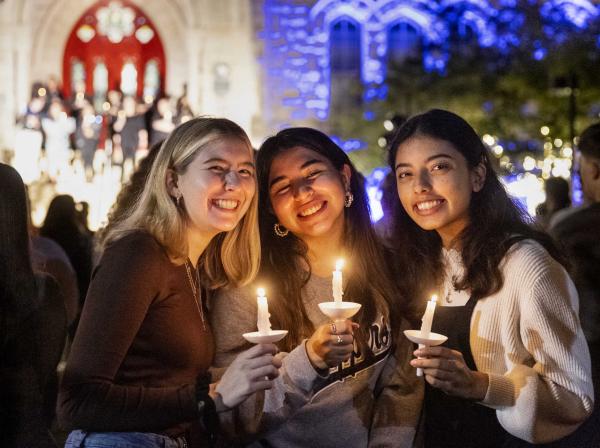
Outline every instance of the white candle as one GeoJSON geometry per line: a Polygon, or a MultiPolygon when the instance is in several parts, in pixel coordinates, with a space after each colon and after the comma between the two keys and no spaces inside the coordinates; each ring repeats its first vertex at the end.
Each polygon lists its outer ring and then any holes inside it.
{"type": "Polygon", "coordinates": [[[336,302],[341,302],[343,294],[342,272],[341,270],[343,266],[343,261],[344,260],[340,259],[336,261],[336,266],[333,272],[332,283],[332,288],[334,300],[336,302]]]}
{"type": "Polygon", "coordinates": [[[427,306],[424,314],[422,318],[421,333],[421,337],[425,338],[429,338],[431,330],[433,317],[434,315],[436,304],[437,299],[437,295],[433,295],[429,301],[427,302],[427,306]]]}
{"type": "Polygon", "coordinates": [[[265,290],[262,288],[257,288],[257,297],[258,313],[257,322],[258,332],[262,335],[268,335],[271,331],[271,326],[269,318],[268,305],[267,297],[265,295],[265,290]]]}
{"type": "MultiPolygon", "coordinates": [[[[421,333],[421,337],[426,339],[430,337],[432,323],[436,305],[437,295],[434,294],[428,302],[425,312],[422,318],[421,333]]],[[[423,371],[421,368],[417,368],[416,376],[423,376],[423,371]]],[[[419,344],[420,349],[426,346],[423,344],[419,344]]]]}

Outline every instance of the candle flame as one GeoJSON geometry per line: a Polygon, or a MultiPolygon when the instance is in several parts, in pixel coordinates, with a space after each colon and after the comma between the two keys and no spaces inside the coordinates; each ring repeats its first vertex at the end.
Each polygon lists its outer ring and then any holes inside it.
{"type": "Polygon", "coordinates": [[[431,297],[431,301],[433,302],[437,302],[438,298],[437,294],[433,294],[431,297]]]}
{"type": "Polygon", "coordinates": [[[344,264],[344,260],[342,259],[338,259],[336,262],[335,268],[338,272],[339,271],[343,268],[344,264]]]}
{"type": "Polygon", "coordinates": [[[257,295],[260,297],[265,297],[265,289],[261,287],[257,289],[257,295]]]}

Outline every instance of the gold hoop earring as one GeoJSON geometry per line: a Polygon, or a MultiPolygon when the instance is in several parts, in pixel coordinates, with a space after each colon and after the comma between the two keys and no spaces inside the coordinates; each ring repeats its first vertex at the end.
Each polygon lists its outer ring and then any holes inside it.
{"type": "Polygon", "coordinates": [[[352,204],[354,200],[354,197],[352,192],[350,191],[346,191],[345,195],[344,206],[347,208],[349,208],[352,204]]]}
{"type": "Polygon", "coordinates": [[[284,237],[288,235],[289,231],[290,230],[286,229],[278,223],[275,223],[274,226],[274,233],[278,236],[283,238],[284,237]]]}

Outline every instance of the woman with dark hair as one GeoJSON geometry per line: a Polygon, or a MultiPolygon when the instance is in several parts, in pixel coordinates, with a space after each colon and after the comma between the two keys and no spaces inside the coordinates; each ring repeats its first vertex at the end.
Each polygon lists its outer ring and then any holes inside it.
{"type": "MultiPolygon", "coordinates": [[[[358,174],[347,155],[325,134],[311,128],[290,128],[267,139],[258,152],[257,165],[259,183],[261,244],[263,253],[258,285],[264,285],[269,291],[273,327],[290,331],[280,344],[284,354],[281,374],[273,389],[245,402],[240,411],[256,417],[254,423],[231,435],[247,442],[254,441],[253,446],[296,447],[317,446],[322,447],[411,446],[422,400],[422,384],[408,364],[412,348],[406,339],[397,337],[399,330],[406,327],[403,304],[391,278],[391,273],[384,258],[384,251],[371,226],[366,195],[358,174]],[[344,299],[362,304],[356,324],[349,321],[336,321],[333,325],[319,309],[318,303],[332,300],[331,279],[336,257],[346,259],[344,299]]],[[[245,346],[240,334],[255,329],[257,312],[252,290],[229,290],[222,292],[214,301],[211,314],[216,332],[217,351],[215,368],[226,366],[234,355],[245,346]]]]}
{"type": "Polygon", "coordinates": [[[56,447],[49,430],[52,421],[57,389],[56,369],[64,346],[66,335],[66,315],[63,299],[58,286],[52,277],[42,274],[34,273],[30,259],[26,197],[24,185],[18,173],[8,165],[0,164],[0,256],[0,428],[0,445],[7,448],[56,447]]]}
{"type": "Polygon", "coordinates": [[[58,243],[64,250],[67,254],[76,273],[78,282],[80,305],[80,310],[85,299],[87,292],[90,280],[92,265],[92,238],[81,227],[75,202],[72,196],[68,195],[58,195],[51,200],[43,225],[40,230],[40,235],[51,239],[58,243]]]}
{"type": "Polygon", "coordinates": [[[578,298],[572,282],[561,263],[561,257],[548,236],[532,229],[524,212],[510,199],[493,170],[487,150],[471,126],[459,116],[443,110],[432,110],[408,120],[398,131],[391,145],[389,162],[396,175],[398,193],[402,207],[397,211],[395,237],[398,265],[407,270],[406,291],[411,297],[425,301],[425,296],[437,289],[441,299],[433,321],[433,331],[447,335],[449,340],[443,346],[418,349],[411,364],[424,370],[426,382],[424,435],[426,447],[508,447],[556,441],[574,432],[593,410],[589,354],[577,316],[578,298]]]}

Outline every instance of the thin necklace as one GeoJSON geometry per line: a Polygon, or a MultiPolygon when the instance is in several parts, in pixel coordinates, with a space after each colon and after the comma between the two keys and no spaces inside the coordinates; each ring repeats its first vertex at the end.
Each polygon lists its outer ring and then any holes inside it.
{"type": "Polygon", "coordinates": [[[201,291],[198,270],[192,267],[190,267],[191,263],[186,259],[185,266],[188,280],[193,296],[194,300],[202,321],[202,325],[204,330],[206,330],[205,320],[203,310],[201,299],[201,291]],[[191,272],[192,269],[194,269],[196,278],[196,282],[194,282],[191,272]]]}

